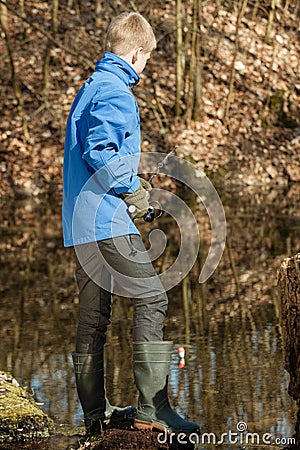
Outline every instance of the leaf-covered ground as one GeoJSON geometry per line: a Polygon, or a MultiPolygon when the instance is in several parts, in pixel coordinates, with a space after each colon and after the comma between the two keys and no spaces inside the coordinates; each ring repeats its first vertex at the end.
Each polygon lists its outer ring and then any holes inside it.
{"type": "MultiPolygon", "coordinates": [[[[158,45],[135,91],[140,107],[143,131],[142,151],[168,151],[176,146],[178,155],[194,162],[198,168],[226,183],[253,185],[269,183],[283,184],[300,181],[300,149],[299,18],[295,2],[289,2],[289,7],[284,9],[284,5],[277,5],[274,22],[268,39],[266,39],[269,13],[268,2],[260,1],[258,11],[254,14],[252,2],[247,9],[241,24],[238,53],[235,62],[234,82],[228,117],[224,121],[224,112],[229,91],[231,67],[233,58],[237,17],[236,2],[221,2],[221,8],[217,10],[215,1],[203,1],[203,18],[201,26],[202,46],[202,84],[201,121],[187,123],[185,119],[187,81],[183,85],[180,117],[174,118],[175,91],[176,39],[175,0],[163,2],[131,2],[131,8],[137,9],[149,19],[155,29],[158,45]]],[[[51,35],[51,2],[32,0],[26,1],[23,13],[17,0],[11,0],[7,11],[2,10],[2,28],[0,44],[1,64],[0,80],[1,84],[0,161],[1,180],[0,195],[15,196],[49,194],[61,195],[64,132],[66,119],[75,94],[92,69],[95,61],[102,56],[105,31],[111,18],[128,7],[127,2],[104,2],[99,15],[95,11],[95,2],[84,2],[61,0],[59,5],[57,33],[51,35]],[[24,114],[23,124],[13,87],[10,60],[13,60],[17,84],[20,88],[24,114]],[[44,64],[49,34],[51,36],[49,83],[45,89],[44,64]],[[28,140],[24,140],[24,127],[28,129],[28,140]]],[[[190,37],[192,14],[191,1],[184,4],[183,38],[186,43],[190,37]]],[[[187,71],[191,48],[187,44],[186,51],[187,71]]]]}

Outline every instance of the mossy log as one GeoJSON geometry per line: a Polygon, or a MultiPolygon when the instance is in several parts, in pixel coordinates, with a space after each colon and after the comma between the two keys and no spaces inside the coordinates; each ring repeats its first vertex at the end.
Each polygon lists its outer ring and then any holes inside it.
{"type": "Polygon", "coordinates": [[[21,388],[17,381],[9,374],[0,371],[0,444],[26,442],[49,437],[53,426],[52,420],[42,411],[38,408],[32,396],[25,389],[21,388]]]}
{"type": "Polygon", "coordinates": [[[285,259],[281,265],[278,278],[278,288],[281,305],[281,323],[283,347],[284,366],[288,373],[290,378],[289,382],[288,391],[289,395],[297,402],[298,409],[296,426],[295,427],[295,434],[296,442],[300,444],[300,252],[293,257],[285,259]]]}

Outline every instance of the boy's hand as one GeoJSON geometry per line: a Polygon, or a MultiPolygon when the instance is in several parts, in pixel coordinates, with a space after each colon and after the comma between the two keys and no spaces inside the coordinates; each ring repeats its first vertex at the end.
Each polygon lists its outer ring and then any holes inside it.
{"type": "Polygon", "coordinates": [[[143,217],[148,210],[149,206],[149,201],[148,203],[149,196],[149,192],[152,188],[151,184],[144,179],[140,178],[140,187],[132,194],[123,194],[123,198],[128,206],[128,211],[132,219],[139,218],[143,217]]]}
{"type": "Polygon", "coordinates": [[[146,191],[151,191],[152,189],[152,185],[146,180],[140,177],[139,177],[141,185],[146,191]]]}

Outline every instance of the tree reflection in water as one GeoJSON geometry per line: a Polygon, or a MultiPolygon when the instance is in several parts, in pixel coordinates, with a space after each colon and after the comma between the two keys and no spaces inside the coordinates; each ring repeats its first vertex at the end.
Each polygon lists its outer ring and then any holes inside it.
{"type": "MultiPolygon", "coordinates": [[[[170,388],[173,403],[178,412],[199,423],[202,431],[212,432],[219,436],[230,429],[234,432],[239,421],[246,422],[250,432],[269,433],[276,437],[287,436],[293,433],[295,406],[287,392],[287,375],[283,368],[276,283],[277,271],[281,260],[299,250],[300,222],[298,207],[299,185],[287,189],[244,192],[224,192],[222,199],[226,213],[228,230],[227,246],[221,262],[214,274],[204,285],[199,285],[197,279],[201,265],[208,250],[210,234],[209,223],[202,209],[196,211],[202,245],[199,258],[189,275],[181,284],[169,291],[169,311],[165,329],[165,338],[174,341],[170,388]],[[187,351],[186,366],[179,370],[176,346],[183,345],[187,351]]],[[[56,202],[29,200],[14,202],[1,200],[1,268],[0,279],[1,301],[0,307],[1,339],[0,369],[10,371],[21,383],[34,391],[37,401],[43,403],[42,408],[58,422],[72,426],[82,425],[82,416],[77,397],[70,355],[74,347],[78,305],[72,250],[62,248],[60,221],[60,205],[56,202]]],[[[123,405],[137,402],[131,369],[131,341],[132,307],[128,299],[114,297],[113,318],[108,334],[106,358],[108,395],[113,403],[123,405]]],[[[169,217],[162,217],[159,227],[168,235],[167,255],[163,255],[155,263],[159,272],[178,254],[179,232],[169,217]]],[[[142,225],[142,234],[146,238],[149,228],[159,226],[154,223],[142,225]]]]}

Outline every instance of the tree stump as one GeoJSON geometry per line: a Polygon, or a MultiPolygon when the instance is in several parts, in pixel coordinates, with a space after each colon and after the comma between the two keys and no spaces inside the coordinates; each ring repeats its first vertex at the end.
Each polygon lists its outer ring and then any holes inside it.
{"type": "Polygon", "coordinates": [[[288,389],[288,393],[297,403],[298,410],[294,436],[297,444],[300,444],[300,253],[297,253],[295,256],[285,259],[281,265],[278,278],[278,288],[281,304],[281,321],[283,346],[284,366],[290,377],[288,389]]]}
{"type": "Polygon", "coordinates": [[[91,442],[82,440],[82,444],[76,449],[81,450],[89,449],[90,450],[113,450],[117,449],[136,450],[195,450],[195,444],[190,443],[186,436],[181,436],[181,443],[177,440],[175,436],[166,438],[165,434],[147,430],[139,430],[131,428],[125,429],[112,428],[103,431],[97,438],[91,442]]]}

